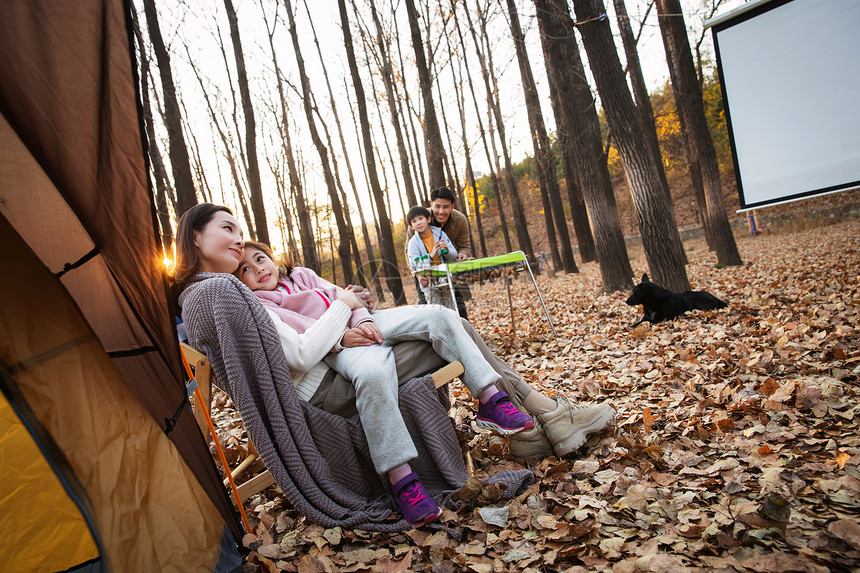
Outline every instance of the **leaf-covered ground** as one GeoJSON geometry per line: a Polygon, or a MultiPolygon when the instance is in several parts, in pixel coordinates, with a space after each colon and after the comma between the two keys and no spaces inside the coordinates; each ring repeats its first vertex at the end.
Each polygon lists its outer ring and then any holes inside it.
{"type": "MultiPolygon", "coordinates": [[[[246,536],[248,571],[614,571],[851,571],[860,566],[860,451],[858,389],[860,359],[860,220],[830,226],[738,240],[745,266],[719,269],[702,241],[687,242],[688,274],[694,289],[705,289],[730,303],[727,309],[693,312],[674,321],[630,329],[642,312],[623,303],[628,293],[601,294],[597,263],[582,264],[579,274],[538,279],[560,336],[553,338],[529,284],[517,282],[514,288],[516,334],[512,333],[503,283],[474,286],[469,317],[483,335],[533,386],[547,393],[562,393],[579,401],[609,402],[618,412],[615,432],[592,438],[578,455],[561,460],[551,457],[525,465],[535,471],[537,483],[502,509],[491,503],[473,503],[443,514],[440,527],[430,526],[395,535],[325,529],[305,521],[274,488],[246,502],[256,534],[246,536]]],[[[469,442],[477,476],[523,465],[508,456],[506,440],[479,433],[469,442]]],[[[473,402],[455,385],[455,417],[459,423],[475,419],[473,402]]],[[[219,422],[234,442],[240,433],[226,408],[219,422]]],[[[636,276],[647,270],[641,248],[630,253],[636,276]]]]}

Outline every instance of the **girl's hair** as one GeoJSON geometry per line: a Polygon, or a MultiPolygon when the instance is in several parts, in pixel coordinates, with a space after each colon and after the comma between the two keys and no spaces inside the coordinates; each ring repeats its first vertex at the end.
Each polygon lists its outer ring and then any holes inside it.
{"type": "Polygon", "coordinates": [[[201,263],[198,251],[195,242],[195,233],[202,232],[205,227],[213,218],[217,212],[222,211],[233,215],[228,207],[208,203],[202,203],[194,206],[186,211],[181,217],[178,224],[176,238],[176,261],[174,271],[174,280],[176,284],[176,294],[181,293],[187,286],[191,278],[200,271],[201,263]]]}
{"type": "Polygon", "coordinates": [[[280,278],[289,278],[292,270],[294,266],[288,254],[286,257],[287,259],[285,263],[278,260],[275,256],[270,246],[258,241],[245,241],[245,249],[255,249],[261,251],[270,259],[274,262],[279,271],[280,278]]]}

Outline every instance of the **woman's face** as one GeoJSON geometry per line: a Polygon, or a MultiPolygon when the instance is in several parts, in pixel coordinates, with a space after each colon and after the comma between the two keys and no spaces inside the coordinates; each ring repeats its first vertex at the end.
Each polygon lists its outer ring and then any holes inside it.
{"type": "Polygon", "coordinates": [[[251,290],[263,290],[270,291],[275,289],[278,285],[279,271],[276,265],[266,254],[259,250],[250,247],[246,247],[244,252],[245,254],[236,273],[237,277],[251,290]]]}
{"type": "Polygon", "coordinates": [[[199,253],[201,265],[201,271],[216,273],[233,273],[242,259],[244,242],[241,228],[237,220],[230,213],[219,210],[200,232],[195,232],[195,245],[199,253]]]}

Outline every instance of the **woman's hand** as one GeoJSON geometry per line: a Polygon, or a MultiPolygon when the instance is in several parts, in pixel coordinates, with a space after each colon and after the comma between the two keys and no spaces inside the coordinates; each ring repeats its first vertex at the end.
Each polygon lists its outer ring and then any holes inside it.
{"type": "Polygon", "coordinates": [[[346,331],[341,341],[341,346],[347,348],[361,346],[369,346],[376,343],[382,343],[382,335],[377,325],[371,321],[365,321],[357,326],[346,331]]]}

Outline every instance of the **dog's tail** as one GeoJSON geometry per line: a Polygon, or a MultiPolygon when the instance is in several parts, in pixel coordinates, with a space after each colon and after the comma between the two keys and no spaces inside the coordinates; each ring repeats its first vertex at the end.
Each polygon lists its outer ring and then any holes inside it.
{"type": "Polygon", "coordinates": [[[697,291],[689,293],[687,299],[692,305],[694,309],[707,310],[722,308],[729,306],[726,302],[718,298],[706,291],[697,291]]]}

